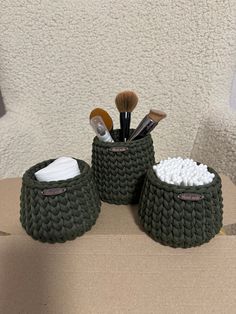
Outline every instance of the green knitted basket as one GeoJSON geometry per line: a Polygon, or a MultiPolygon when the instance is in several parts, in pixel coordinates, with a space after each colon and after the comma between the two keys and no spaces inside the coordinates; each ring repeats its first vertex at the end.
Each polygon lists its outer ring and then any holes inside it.
{"type": "Polygon", "coordinates": [[[91,170],[88,164],[81,160],[77,160],[81,174],[71,179],[51,182],[40,182],[36,180],[34,173],[49,164],[54,160],[47,160],[36,165],[27,170],[24,175],[22,181],[20,204],[20,220],[27,233],[37,240],[44,242],[64,242],[67,240],[71,240],[83,234],[90,229],[95,223],[100,211],[100,201],[91,170]]]}
{"type": "Polygon", "coordinates": [[[111,134],[115,142],[113,143],[102,142],[95,136],[92,147],[92,168],[97,185],[100,197],[103,201],[114,204],[127,204],[138,203],[140,196],[143,183],[147,169],[155,163],[153,142],[150,134],[141,139],[136,140],[129,142],[118,142],[119,136],[119,130],[114,130],[111,134]]]}
{"type": "Polygon", "coordinates": [[[207,169],[216,175],[210,184],[205,185],[184,187],[166,183],[160,180],[156,175],[152,167],[147,173],[139,205],[139,215],[140,221],[145,231],[155,240],[165,245],[177,247],[187,248],[200,245],[207,242],[215,236],[220,231],[222,224],[223,209],[221,186],[221,180],[218,174],[211,168],[207,169]]]}

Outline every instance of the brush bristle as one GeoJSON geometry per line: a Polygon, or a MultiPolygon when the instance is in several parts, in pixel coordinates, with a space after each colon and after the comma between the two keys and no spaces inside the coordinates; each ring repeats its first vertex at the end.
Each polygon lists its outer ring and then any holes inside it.
{"type": "Polygon", "coordinates": [[[151,109],[148,115],[154,122],[158,122],[165,118],[167,116],[165,112],[159,110],[151,109]]]}
{"type": "Polygon", "coordinates": [[[119,111],[120,112],[132,112],[136,106],[138,102],[138,98],[136,94],[134,92],[130,91],[123,91],[116,96],[115,101],[117,108],[119,111]]]}
{"type": "Polygon", "coordinates": [[[111,131],[113,128],[113,121],[109,114],[108,113],[108,112],[100,108],[95,108],[95,109],[91,111],[90,116],[90,121],[93,117],[98,116],[102,117],[103,120],[108,130],[111,131]]]}

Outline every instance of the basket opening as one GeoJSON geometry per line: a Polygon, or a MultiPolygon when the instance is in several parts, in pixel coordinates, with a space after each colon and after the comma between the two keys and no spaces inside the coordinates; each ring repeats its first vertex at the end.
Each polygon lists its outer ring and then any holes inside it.
{"type": "MultiPolygon", "coordinates": [[[[112,131],[111,130],[111,135],[115,143],[116,142],[120,142],[120,129],[116,129],[112,131]]],[[[136,129],[130,129],[129,134],[130,137],[132,134],[135,130],[136,129]]],[[[140,139],[141,139],[140,137],[136,137],[136,138],[132,140],[132,142],[136,141],[140,139]]],[[[147,135],[143,137],[142,138],[143,138],[147,136],[147,135]]]]}
{"type": "MultiPolygon", "coordinates": [[[[56,159],[52,159],[50,160],[44,161],[40,163],[39,163],[32,167],[27,171],[27,175],[29,179],[36,181],[38,181],[37,180],[35,176],[35,172],[36,172],[41,169],[47,166],[55,160],[56,159]]],[[[86,167],[84,163],[82,161],[76,160],[78,164],[78,166],[80,170],[80,175],[84,172],[86,167]]],[[[73,179],[72,177],[71,179],[68,179],[65,181],[73,179]]]]}

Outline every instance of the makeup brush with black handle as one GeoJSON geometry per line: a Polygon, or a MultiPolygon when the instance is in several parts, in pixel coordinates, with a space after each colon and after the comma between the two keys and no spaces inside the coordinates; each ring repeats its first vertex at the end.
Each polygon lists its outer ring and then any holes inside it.
{"type": "Polygon", "coordinates": [[[120,113],[120,141],[122,142],[126,142],[129,136],[130,129],[131,113],[134,109],[136,106],[138,102],[138,98],[137,96],[134,92],[130,91],[125,91],[118,94],[115,99],[116,106],[118,110],[120,113]]]}
{"type": "Polygon", "coordinates": [[[151,109],[149,113],[150,114],[147,114],[139,124],[138,126],[131,135],[128,140],[129,141],[131,141],[138,138],[141,138],[148,134],[156,127],[159,122],[167,116],[165,112],[159,110],[151,109]]]}

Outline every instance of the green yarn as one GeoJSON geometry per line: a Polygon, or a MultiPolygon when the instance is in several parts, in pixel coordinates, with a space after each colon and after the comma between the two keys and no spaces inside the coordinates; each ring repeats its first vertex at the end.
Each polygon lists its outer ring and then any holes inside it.
{"type": "Polygon", "coordinates": [[[95,223],[100,211],[100,201],[91,170],[88,164],[81,160],[77,160],[81,174],[71,179],[51,182],[41,182],[37,181],[34,175],[35,172],[45,167],[53,161],[53,159],[39,163],[26,171],[23,177],[20,201],[20,220],[27,233],[37,240],[44,242],[64,242],[67,240],[71,240],[83,234],[90,229],[95,223]],[[52,196],[46,196],[41,193],[44,189],[49,189],[52,188],[66,188],[65,192],[61,194],[52,196]]]}
{"type": "Polygon", "coordinates": [[[150,134],[141,139],[129,142],[116,142],[119,138],[119,130],[114,130],[111,134],[115,142],[113,143],[102,142],[96,137],[94,138],[92,148],[92,168],[97,185],[100,197],[103,201],[114,204],[127,204],[138,203],[143,183],[147,169],[152,165],[153,165],[155,160],[153,142],[150,134]],[[113,150],[121,149],[123,151],[115,151],[113,150]]]}
{"type": "Polygon", "coordinates": [[[139,209],[139,216],[141,224],[146,232],[155,240],[165,245],[186,248],[200,245],[207,242],[220,232],[222,225],[223,209],[223,203],[221,187],[221,180],[218,174],[212,168],[208,168],[209,171],[215,174],[213,181],[207,185],[183,187],[165,183],[158,178],[151,167],[147,173],[140,200],[139,209]],[[197,201],[183,200],[179,199],[178,195],[182,193],[191,193],[203,195],[203,199],[197,201]]]}

